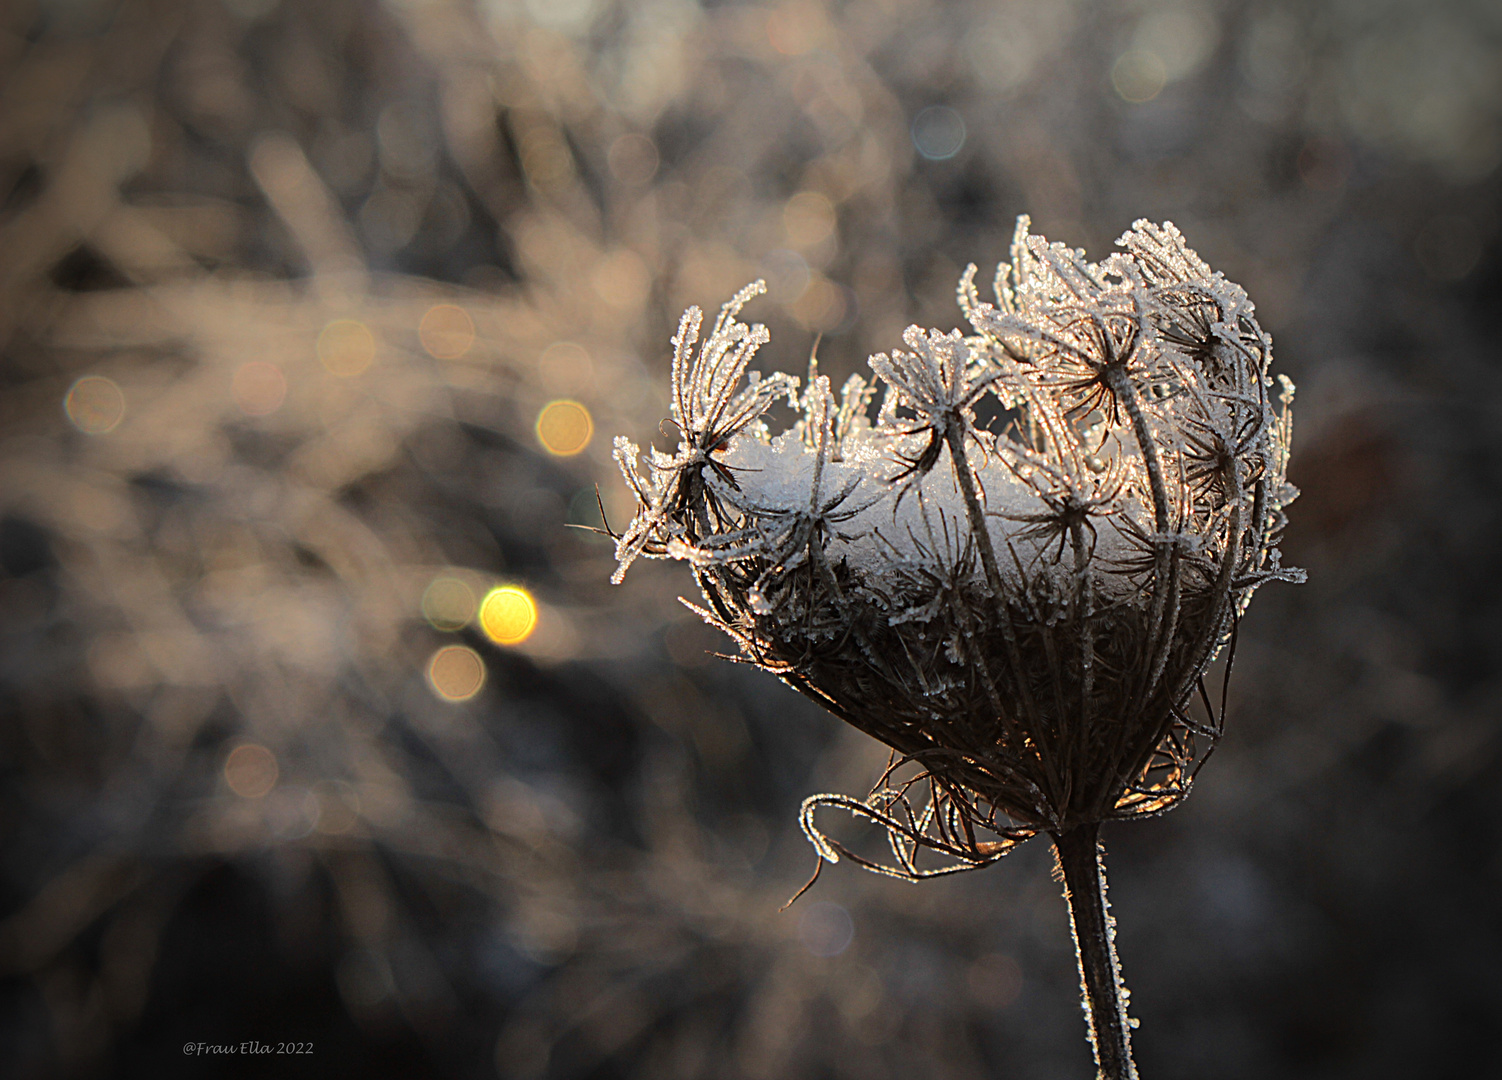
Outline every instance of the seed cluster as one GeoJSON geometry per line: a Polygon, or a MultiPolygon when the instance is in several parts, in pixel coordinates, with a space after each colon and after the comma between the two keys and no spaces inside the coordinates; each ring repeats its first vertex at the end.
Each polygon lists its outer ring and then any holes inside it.
{"type": "Polygon", "coordinates": [[[760,282],[731,299],[700,346],[701,312],[689,309],[674,339],[672,420],[681,438],[672,455],[616,439],[616,457],[640,504],[636,517],[617,539],[618,581],[637,556],[681,559],[691,565],[707,606],[694,610],[736,640],[743,656],[894,749],[893,764],[867,799],[821,794],[804,803],[803,824],[825,860],[841,855],[907,879],[986,865],[1035,832],[1164,811],[1182,800],[1221,727],[1202,681],[1259,584],[1303,576],[1281,567],[1276,543],[1295,490],[1286,481],[1293,387],[1285,377],[1274,408],[1270,341],[1244,291],[1204,264],[1173,225],[1137,221],[1103,262],[1030,234],[1025,216],[994,280],[994,302],[981,301],[971,265],[957,290],[970,333],[907,330],[904,348],[870,358],[873,381],[854,375],[836,396],[814,361],[807,381],[746,371],[768,332],[736,318],[760,282]],[[896,864],[881,866],[853,854],[814,825],[821,806],[840,806],[887,826],[896,864]],[[763,415],[784,398],[801,417],[774,438],[763,415]],[[1189,713],[1196,689],[1206,700],[1205,720],[1189,713]],[[936,866],[916,858],[925,849],[948,857],[936,866]],[[883,396],[874,422],[868,408],[879,389],[883,396]]]}

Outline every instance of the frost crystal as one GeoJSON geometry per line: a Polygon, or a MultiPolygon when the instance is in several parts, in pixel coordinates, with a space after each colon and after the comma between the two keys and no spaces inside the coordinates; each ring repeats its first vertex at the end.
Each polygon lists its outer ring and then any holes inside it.
{"type": "Polygon", "coordinates": [[[729,301],[696,354],[702,313],[690,308],[673,340],[673,419],[681,438],[673,455],[616,440],[616,456],[640,508],[617,544],[619,579],[637,556],[683,559],[692,567],[707,606],[695,611],[735,639],[745,657],[895,750],[894,764],[868,799],[817,795],[804,805],[803,824],[824,859],[842,855],[909,879],[986,865],[1035,832],[1163,811],[1182,799],[1220,723],[1191,720],[1188,702],[1260,583],[1302,577],[1280,566],[1276,542],[1295,491],[1286,481],[1293,385],[1283,378],[1273,407],[1270,344],[1243,289],[1208,268],[1173,226],[1138,221],[1102,263],[1030,234],[1020,218],[1010,257],[994,277],[994,304],[981,301],[970,266],[957,290],[970,334],[908,328],[904,348],[870,358],[871,371],[885,388],[875,424],[867,411],[878,384],[853,376],[837,398],[814,364],[800,396],[798,379],[746,372],[767,331],[736,320],[760,282],[729,301]],[[819,806],[840,806],[887,826],[896,863],[881,867],[853,855],[813,825],[819,806]],[[802,413],[793,428],[773,437],[761,416],[781,397],[802,413]],[[918,865],[920,848],[949,857],[940,867],[918,865]],[[917,781],[928,781],[921,807],[908,799],[917,781]]]}

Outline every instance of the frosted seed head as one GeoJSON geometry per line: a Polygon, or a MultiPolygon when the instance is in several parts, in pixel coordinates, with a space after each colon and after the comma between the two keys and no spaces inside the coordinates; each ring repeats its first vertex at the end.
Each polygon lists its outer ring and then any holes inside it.
{"type": "Polygon", "coordinates": [[[1189,720],[1189,696],[1260,584],[1301,578],[1282,565],[1276,542],[1296,491],[1286,482],[1293,385],[1280,375],[1277,406],[1271,400],[1271,346],[1244,291],[1206,266],[1173,225],[1137,221],[1104,262],[1032,234],[1020,217],[1008,259],[993,276],[994,304],[981,301],[970,266],[956,292],[971,333],[909,327],[899,348],[870,357],[871,378],[851,376],[837,396],[811,360],[806,384],[782,373],[759,377],[747,366],[769,335],[737,318],[760,285],[749,286],[723,307],[704,341],[698,309],[686,312],[673,341],[673,417],[682,439],[672,454],[617,439],[615,455],[639,509],[617,543],[618,579],[637,556],[688,561],[707,598],[706,619],[732,635],[745,656],[888,745],[930,784],[929,802],[897,816],[916,790],[887,780],[865,801],[822,795],[805,806],[804,826],[825,858],[836,853],[812,824],[815,808],[838,805],[887,826],[896,864],[877,868],[908,879],[986,864],[1037,831],[1164,811],[1181,801],[1219,722],[1189,720]],[[764,416],[776,400],[787,400],[799,416],[786,432],[770,431],[764,416]],[[948,861],[939,869],[916,861],[925,850],[948,861]],[[971,845],[976,826],[999,838],[971,845]]]}

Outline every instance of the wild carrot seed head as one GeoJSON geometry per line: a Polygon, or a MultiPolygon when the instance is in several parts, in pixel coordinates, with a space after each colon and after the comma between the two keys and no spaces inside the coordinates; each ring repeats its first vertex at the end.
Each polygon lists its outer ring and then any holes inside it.
{"type": "Polygon", "coordinates": [[[1271,344],[1243,290],[1206,266],[1172,225],[1138,221],[1102,263],[1030,234],[1024,217],[994,281],[994,302],[982,302],[969,267],[957,291],[970,334],[908,328],[903,348],[871,357],[872,381],[853,376],[837,396],[815,366],[801,395],[794,377],[747,373],[767,331],[736,320],[760,282],[732,298],[701,345],[699,310],[689,309],[673,341],[673,421],[682,437],[672,455],[616,439],[616,457],[640,507],[618,543],[618,579],[639,555],[689,562],[708,606],[694,609],[737,641],[745,657],[894,749],[894,764],[915,763],[920,773],[899,783],[891,769],[867,800],[818,795],[805,804],[804,825],[826,859],[845,851],[812,824],[818,806],[839,805],[887,825],[898,865],[875,868],[909,878],[986,864],[1034,832],[1163,811],[1181,801],[1219,724],[1190,719],[1189,700],[1260,583],[1302,577],[1281,567],[1276,543],[1295,491],[1286,481],[1293,385],[1284,377],[1274,406],[1271,344]],[[773,436],[761,417],[781,397],[802,413],[791,429],[773,436]],[[939,871],[917,866],[921,847],[951,857],[939,871]],[[907,797],[918,780],[930,791],[920,809],[907,797]],[[883,395],[875,423],[866,410],[878,388],[883,395]],[[983,843],[975,825],[1000,837],[983,843]]]}

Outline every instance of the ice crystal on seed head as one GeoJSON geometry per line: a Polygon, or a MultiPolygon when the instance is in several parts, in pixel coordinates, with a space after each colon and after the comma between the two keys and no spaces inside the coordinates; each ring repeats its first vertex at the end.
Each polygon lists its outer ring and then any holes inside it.
{"type": "Polygon", "coordinates": [[[1163,811],[1183,799],[1220,722],[1190,719],[1189,700],[1259,584],[1301,576],[1280,566],[1276,542],[1295,491],[1286,481],[1292,384],[1281,378],[1277,407],[1271,400],[1271,344],[1243,290],[1206,266],[1174,226],[1138,221],[1102,263],[1031,234],[1024,217],[984,302],[968,268],[957,291],[971,333],[908,328],[902,348],[870,358],[875,382],[852,376],[837,398],[814,364],[806,385],[781,373],[763,379],[746,369],[768,333],[736,319],[761,282],[734,296],[700,344],[701,312],[688,309],[673,340],[673,418],[680,440],[671,455],[616,439],[616,457],[639,502],[637,515],[617,541],[617,582],[638,556],[687,561],[708,606],[694,609],[737,641],[743,656],[894,749],[894,764],[867,799],[816,795],[804,805],[803,824],[824,859],[851,854],[814,826],[817,808],[841,806],[887,827],[895,863],[870,867],[909,879],[985,865],[1037,831],[1163,811]],[[773,436],[761,417],[781,397],[802,414],[789,430],[773,436]],[[917,862],[922,849],[949,857],[938,868],[917,862]],[[867,406],[884,386],[875,423],[867,406]]]}

